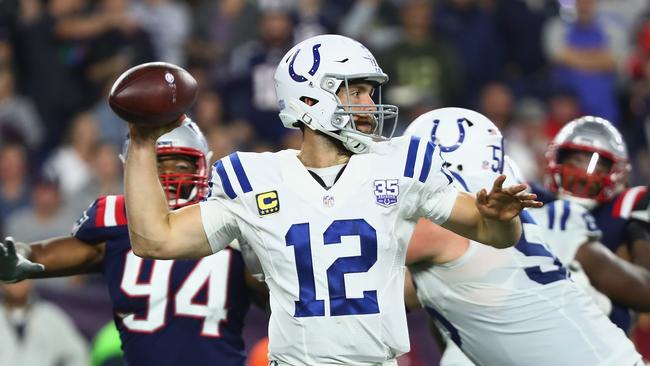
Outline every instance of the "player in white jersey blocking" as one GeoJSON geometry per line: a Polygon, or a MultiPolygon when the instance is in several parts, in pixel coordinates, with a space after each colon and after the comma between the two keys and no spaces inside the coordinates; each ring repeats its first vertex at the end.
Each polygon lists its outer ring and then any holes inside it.
{"type": "Polygon", "coordinates": [[[403,295],[406,247],[417,219],[425,217],[458,233],[496,247],[507,247],[515,244],[522,233],[518,213],[525,207],[541,205],[532,194],[522,193],[526,185],[501,188],[505,177],[496,178],[492,192],[483,191],[477,198],[457,191],[444,167],[438,151],[425,139],[407,137],[390,140],[393,128],[383,135],[385,119],[397,117],[397,107],[381,104],[380,87],[388,80],[367,48],[352,39],[335,35],[323,35],[308,39],[295,46],[282,58],[275,75],[281,119],[285,126],[304,130],[301,151],[288,150],[272,153],[236,153],[216,162],[208,201],[173,212],[168,211],[155,174],[155,153],[153,141],[161,131],[130,125],[132,139],[126,164],[126,196],[133,249],[139,256],[159,258],[193,258],[207,255],[220,250],[235,238],[245,239],[259,257],[270,292],[269,357],[273,365],[394,365],[397,356],[409,350],[403,295]]]}
{"type": "MultiPolygon", "coordinates": [[[[428,222],[419,223],[410,244],[407,259],[412,275],[412,282],[407,282],[407,303],[411,306],[421,303],[446,334],[476,365],[633,365],[642,361],[632,344],[620,329],[613,325],[587,295],[568,277],[566,269],[545,244],[542,230],[535,223],[526,209],[520,215],[524,233],[515,247],[499,250],[466,239],[428,222]]],[[[405,133],[431,140],[438,146],[450,172],[466,192],[479,192],[504,170],[503,138],[497,127],[484,116],[474,111],[458,108],[444,108],[425,113],[412,123],[405,133]]],[[[473,364],[456,359],[453,364],[473,364]]]]}

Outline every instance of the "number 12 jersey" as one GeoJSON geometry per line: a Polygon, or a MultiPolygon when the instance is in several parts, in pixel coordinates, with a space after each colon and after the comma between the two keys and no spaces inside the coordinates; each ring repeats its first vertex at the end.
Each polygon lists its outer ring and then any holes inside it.
{"type": "Polygon", "coordinates": [[[235,238],[248,242],[259,257],[270,292],[271,316],[269,327],[269,360],[292,365],[366,365],[391,360],[409,350],[403,295],[405,251],[418,217],[426,217],[438,223],[446,222],[458,194],[435,146],[416,137],[400,137],[387,142],[377,143],[369,153],[352,156],[339,179],[330,189],[325,189],[313,178],[297,156],[298,151],[288,150],[275,153],[235,153],[217,162],[214,168],[209,199],[201,203],[202,222],[213,251],[219,251],[235,238]]]}

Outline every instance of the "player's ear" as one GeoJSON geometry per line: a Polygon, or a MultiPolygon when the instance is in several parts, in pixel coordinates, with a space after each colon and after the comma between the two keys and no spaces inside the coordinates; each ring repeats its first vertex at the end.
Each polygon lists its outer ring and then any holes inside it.
{"type": "Polygon", "coordinates": [[[318,103],[318,100],[308,97],[304,97],[300,98],[301,101],[309,106],[313,106],[318,103]]]}

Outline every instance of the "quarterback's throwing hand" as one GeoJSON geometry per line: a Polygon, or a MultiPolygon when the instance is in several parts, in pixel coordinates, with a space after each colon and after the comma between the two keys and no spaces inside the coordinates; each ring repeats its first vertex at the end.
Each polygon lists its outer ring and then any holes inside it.
{"type": "Polygon", "coordinates": [[[537,196],[535,194],[524,192],[527,187],[525,184],[519,184],[504,188],[502,186],[506,178],[506,175],[501,175],[495,179],[492,189],[489,193],[484,189],[478,192],[476,198],[476,204],[479,211],[485,218],[502,221],[509,221],[519,214],[525,207],[542,207],[543,203],[536,200],[537,196]]]}
{"type": "Polygon", "coordinates": [[[14,239],[11,237],[6,237],[3,243],[0,243],[0,281],[7,283],[15,283],[30,277],[34,274],[44,270],[44,266],[41,264],[31,262],[21,254],[16,253],[16,245],[14,239]]]}

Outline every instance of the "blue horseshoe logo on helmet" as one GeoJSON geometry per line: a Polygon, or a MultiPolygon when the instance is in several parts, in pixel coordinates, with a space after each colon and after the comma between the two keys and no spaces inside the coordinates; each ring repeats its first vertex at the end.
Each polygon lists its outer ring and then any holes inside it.
{"type": "MultiPolygon", "coordinates": [[[[445,146],[438,142],[436,143],[440,148],[441,152],[452,152],[456,150],[461,146],[464,141],[465,137],[465,129],[463,125],[463,121],[467,121],[468,125],[470,127],[474,124],[466,118],[461,118],[457,120],[457,124],[459,131],[459,135],[458,140],[454,144],[449,146],[445,146]]],[[[433,121],[433,127],[431,133],[431,141],[435,141],[436,132],[439,124],[440,120],[437,119],[433,121]]]]}
{"type": "MultiPolygon", "coordinates": [[[[321,61],[319,49],[322,45],[320,43],[313,46],[312,49],[313,59],[313,63],[311,68],[308,72],[312,77],[316,73],[320,65],[320,61],[321,61]]],[[[299,48],[294,54],[291,59],[289,66],[289,73],[292,79],[297,82],[304,82],[308,80],[302,75],[296,73],[294,69],[294,63],[296,58],[300,52],[299,48]]]]}

